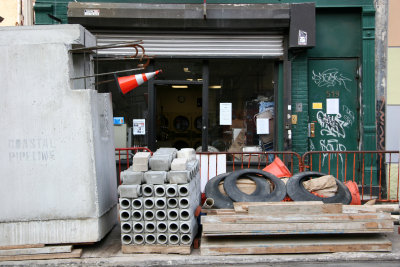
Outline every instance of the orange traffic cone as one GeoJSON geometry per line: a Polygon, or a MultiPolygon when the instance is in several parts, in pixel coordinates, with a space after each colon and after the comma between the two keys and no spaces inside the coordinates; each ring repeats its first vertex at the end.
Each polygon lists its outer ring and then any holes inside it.
{"type": "Polygon", "coordinates": [[[161,72],[162,72],[162,70],[158,70],[154,72],[152,72],[139,74],[128,76],[121,77],[117,77],[115,73],[114,76],[118,87],[121,93],[125,94],[129,92],[135,88],[141,85],[145,82],[154,77],[161,72]]]}

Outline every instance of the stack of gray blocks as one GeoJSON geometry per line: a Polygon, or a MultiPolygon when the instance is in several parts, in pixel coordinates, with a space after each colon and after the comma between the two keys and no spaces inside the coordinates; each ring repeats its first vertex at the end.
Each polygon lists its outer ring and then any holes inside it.
{"type": "Polygon", "coordinates": [[[196,158],[194,149],[185,148],[178,151],[174,148],[160,148],[152,155],[147,152],[140,152],[135,154],[131,167],[120,174],[122,184],[118,187],[121,227],[121,240],[123,245],[191,245],[198,229],[197,221],[194,214],[196,209],[200,204],[201,193],[200,188],[199,163],[196,158]]]}

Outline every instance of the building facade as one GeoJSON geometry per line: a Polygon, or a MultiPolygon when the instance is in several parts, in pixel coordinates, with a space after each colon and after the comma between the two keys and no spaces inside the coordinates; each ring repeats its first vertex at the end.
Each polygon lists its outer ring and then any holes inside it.
{"type": "MultiPolygon", "coordinates": [[[[385,38],[387,14],[387,1],[360,0],[316,1],[284,0],[230,1],[156,1],[102,0],[93,1],[37,0],[35,6],[36,24],[80,23],[97,36],[98,45],[109,44],[137,40],[142,40],[147,55],[154,57],[144,72],[163,68],[163,74],[125,96],[121,96],[113,83],[102,84],[96,89],[113,93],[114,116],[123,116],[129,127],[134,119],[146,119],[147,136],[134,136],[131,145],[146,145],[153,149],[163,146],[188,147],[201,148],[205,151],[210,146],[220,151],[278,150],[290,150],[301,153],[312,150],[325,151],[376,150],[385,138],[377,132],[379,124],[386,125],[377,114],[376,110],[387,103],[381,101],[387,86],[383,83],[385,76],[380,65],[385,66],[385,38]]],[[[96,72],[107,72],[133,68],[138,62],[115,58],[132,54],[132,49],[121,49],[99,50],[95,64],[96,72]]]]}

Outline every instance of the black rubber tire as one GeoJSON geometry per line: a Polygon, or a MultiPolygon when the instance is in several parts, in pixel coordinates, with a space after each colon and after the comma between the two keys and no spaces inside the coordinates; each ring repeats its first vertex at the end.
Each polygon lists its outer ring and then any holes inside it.
{"type": "Polygon", "coordinates": [[[325,203],[335,203],[350,204],[352,199],[351,194],[349,190],[342,182],[335,178],[337,186],[338,186],[338,190],[335,196],[329,197],[320,197],[313,194],[306,190],[303,185],[303,181],[309,180],[312,177],[320,177],[328,174],[317,172],[313,172],[309,171],[305,172],[298,173],[294,175],[290,178],[286,184],[287,192],[288,196],[294,201],[322,201],[325,203]]]}
{"type": "Polygon", "coordinates": [[[225,178],[224,185],[224,190],[233,201],[240,202],[266,202],[279,201],[283,200],[286,195],[286,188],[284,182],[272,174],[258,169],[246,169],[242,170],[233,172],[225,178]],[[256,175],[258,174],[264,177],[257,177],[264,181],[268,184],[266,180],[267,179],[274,184],[275,188],[271,193],[258,186],[254,192],[250,195],[246,194],[239,189],[236,184],[237,180],[245,176],[250,176],[254,174],[256,175]]]}
{"type": "MultiPolygon", "coordinates": [[[[230,173],[224,173],[226,174],[221,174],[213,178],[208,181],[205,187],[205,194],[207,198],[213,198],[214,202],[213,208],[233,208],[233,202],[231,198],[221,193],[218,188],[220,182],[224,180],[230,173]]],[[[253,180],[256,184],[256,190],[250,195],[254,195],[259,193],[259,191],[263,191],[270,192],[270,186],[268,182],[264,179],[260,177],[247,175],[241,178],[247,178],[253,180]]],[[[246,195],[248,194],[242,193],[246,195]]],[[[243,191],[238,190],[241,192],[243,191]]]]}

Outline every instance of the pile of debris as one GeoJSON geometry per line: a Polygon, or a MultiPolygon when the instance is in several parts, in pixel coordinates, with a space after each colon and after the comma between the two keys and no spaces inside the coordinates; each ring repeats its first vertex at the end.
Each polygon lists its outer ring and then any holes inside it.
{"type": "Polygon", "coordinates": [[[135,154],[132,165],[129,169],[121,172],[122,185],[118,188],[119,194],[121,229],[122,252],[127,253],[172,253],[189,254],[191,245],[197,232],[198,227],[194,212],[200,203],[200,191],[199,164],[193,149],[182,149],[178,151],[173,148],[160,148],[152,155],[147,152],[140,152],[135,154]]]}

